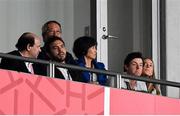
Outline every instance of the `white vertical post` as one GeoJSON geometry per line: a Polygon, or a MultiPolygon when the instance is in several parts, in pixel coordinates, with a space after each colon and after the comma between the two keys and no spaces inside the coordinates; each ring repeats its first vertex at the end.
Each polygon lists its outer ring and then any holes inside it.
{"type": "Polygon", "coordinates": [[[54,78],[55,76],[55,65],[52,63],[50,63],[48,67],[47,65],[47,76],[52,77],[54,78]]]}
{"type": "Polygon", "coordinates": [[[119,74],[116,75],[117,81],[117,88],[120,88],[121,90],[121,75],[119,74]]]}
{"type": "MultiPolygon", "coordinates": [[[[106,39],[102,39],[103,34],[104,35],[108,35],[107,24],[108,15],[107,12],[107,0],[96,0],[96,4],[97,4],[96,8],[97,8],[96,14],[97,20],[96,18],[97,26],[97,44],[98,42],[97,51],[97,60],[103,62],[105,65],[107,70],[108,68],[108,40],[106,39]]],[[[110,115],[110,89],[109,87],[105,87],[104,100],[104,115],[110,115]]]]}
{"type": "Polygon", "coordinates": [[[103,62],[105,65],[107,70],[108,68],[108,40],[106,39],[102,39],[103,34],[104,35],[107,35],[108,31],[107,30],[107,0],[96,0],[97,4],[97,9],[96,13],[97,19],[97,40],[98,44],[97,49],[97,60],[103,62]]]}
{"type": "Polygon", "coordinates": [[[110,87],[104,87],[105,90],[104,95],[104,115],[110,115],[110,87]]]}
{"type": "Polygon", "coordinates": [[[158,79],[160,79],[160,0],[152,0],[152,57],[155,65],[154,66],[156,74],[155,74],[158,79]]]}

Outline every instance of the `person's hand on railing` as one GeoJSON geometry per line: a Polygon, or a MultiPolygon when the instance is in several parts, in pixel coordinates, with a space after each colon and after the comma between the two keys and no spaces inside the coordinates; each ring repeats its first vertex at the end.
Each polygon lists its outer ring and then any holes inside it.
{"type": "Polygon", "coordinates": [[[150,83],[148,87],[148,92],[151,93],[152,93],[153,90],[156,90],[156,95],[160,95],[161,94],[160,90],[156,84],[150,83]]]}

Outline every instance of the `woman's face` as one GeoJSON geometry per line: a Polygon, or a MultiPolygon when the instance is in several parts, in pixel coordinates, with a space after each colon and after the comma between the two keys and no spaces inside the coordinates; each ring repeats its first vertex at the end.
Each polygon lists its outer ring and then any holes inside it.
{"type": "Polygon", "coordinates": [[[153,70],[154,66],[153,62],[149,59],[145,59],[144,61],[143,74],[147,76],[152,76],[153,74],[154,68],[153,70]]]}
{"type": "Polygon", "coordinates": [[[97,49],[95,44],[94,46],[90,47],[87,52],[86,57],[93,60],[95,59],[97,54],[97,49]]]}

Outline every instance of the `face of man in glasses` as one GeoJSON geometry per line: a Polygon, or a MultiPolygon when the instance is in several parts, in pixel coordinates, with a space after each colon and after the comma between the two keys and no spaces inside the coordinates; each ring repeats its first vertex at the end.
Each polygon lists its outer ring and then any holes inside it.
{"type": "Polygon", "coordinates": [[[135,58],[127,65],[125,65],[125,67],[127,71],[128,74],[136,76],[141,76],[143,68],[143,60],[140,58],[135,58]]]}
{"type": "Polygon", "coordinates": [[[46,42],[48,37],[53,36],[61,37],[62,36],[62,32],[61,28],[58,24],[54,23],[49,23],[48,26],[47,30],[43,39],[44,39],[44,42],[46,42]]]}

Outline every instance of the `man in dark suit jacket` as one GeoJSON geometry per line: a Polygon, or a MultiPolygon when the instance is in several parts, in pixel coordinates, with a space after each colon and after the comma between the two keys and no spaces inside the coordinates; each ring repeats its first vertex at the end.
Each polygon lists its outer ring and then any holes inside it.
{"type": "MultiPolygon", "coordinates": [[[[38,55],[41,50],[40,47],[40,38],[36,35],[32,33],[28,32],[25,33],[24,32],[18,40],[18,43],[17,41],[16,48],[19,50],[14,50],[14,51],[7,53],[9,54],[19,56],[33,58],[37,58],[38,55]]],[[[26,62],[19,60],[5,58],[4,57],[1,61],[0,67],[4,69],[12,70],[22,72],[29,73],[33,73],[33,74],[35,73],[33,69],[32,63],[28,62],[26,62]]]]}
{"type": "MultiPolygon", "coordinates": [[[[69,59],[66,53],[67,53],[65,46],[65,44],[63,40],[59,37],[55,36],[50,36],[52,37],[49,37],[47,41],[46,40],[44,47],[45,45],[45,50],[48,56],[48,59],[44,58],[44,60],[48,60],[55,61],[61,63],[72,64],[72,65],[74,64],[75,66],[75,61],[70,61],[73,59],[69,59]],[[66,59],[68,60],[65,60],[66,59]]],[[[56,66],[55,69],[55,77],[58,78],[68,80],[81,81],[80,76],[80,75],[79,71],[70,69],[67,69],[56,66]]],[[[36,65],[40,67],[38,68],[40,73],[46,75],[47,69],[48,68],[44,65],[45,66],[36,65]]]]}

